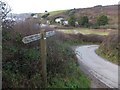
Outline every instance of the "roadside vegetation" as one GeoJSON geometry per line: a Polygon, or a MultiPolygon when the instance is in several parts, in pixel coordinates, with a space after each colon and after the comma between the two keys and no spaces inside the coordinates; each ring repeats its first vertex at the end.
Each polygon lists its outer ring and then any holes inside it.
{"type": "MultiPolygon", "coordinates": [[[[35,25],[36,20],[33,20],[32,18],[30,19],[26,19],[25,22],[19,23],[18,23],[14,26],[13,22],[12,22],[8,20],[3,21],[2,30],[2,76],[2,88],[41,88],[42,86],[41,75],[40,54],[39,41],[28,44],[27,45],[23,44],[22,39],[25,35],[29,35],[31,34],[38,33],[39,32],[38,28],[33,28],[34,23],[35,25]],[[34,30],[34,31],[31,30],[35,29],[34,30]]],[[[63,44],[62,40],[59,37],[56,41],[53,37],[46,42],[50,45],[47,46],[47,63],[48,83],[48,87],[54,88],[55,87],[66,88],[64,87],[73,88],[89,88],[90,86],[90,80],[80,71],[76,61],[75,55],[71,49],[67,46],[63,44]]],[[[6,17],[6,13],[5,11],[5,15],[6,17]]],[[[7,4],[2,3],[5,5],[7,4]]]]}
{"type": "Polygon", "coordinates": [[[99,49],[96,51],[98,55],[103,56],[101,57],[105,58],[110,61],[116,64],[119,64],[120,60],[119,62],[120,59],[119,58],[119,52],[118,54],[119,50],[120,44],[118,41],[119,37],[118,39],[119,35],[117,31],[114,32],[110,33],[106,38],[100,45],[99,49]]]}
{"type": "MultiPolygon", "coordinates": [[[[2,40],[3,42],[2,47],[3,55],[2,66],[3,70],[3,75],[2,79],[3,83],[2,82],[3,88],[40,88],[44,85],[42,85],[41,76],[41,66],[39,60],[40,62],[40,56],[39,41],[34,42],[29,44],[23,44],[22,39],[25,36],[24,31],[20,31],[26,29],[21,29],[19,28],[16,33],[15,27],[14,29],[10,30],[5,30],[4,28],[2,33],[3,37],[2,40]]],[[[65,34],[60,34],[62,33],[57,32],[55,36],[52,37],[47,40],[47,64],[48,84],[48,88],[89,88],[90,86],[90,80],[80,71],[79,66],[77,63],[77,60],[74,53],[71,49],[69,40],[74,40],[70,43],[72,43],[74,44],[82,41],[76,40],[72,38],[66,38],[65,34]],[[65,41],[67,41],[68,39],[68,42],[65,41]]]]}
{"type": "MultiPolygon", "coordinates": [[[[25,35],[31,34],[38,33],[38,29],[33,32],[31,28],[30,30],[28,25],[30,24],[25,23],[27,24],[22,24],[23,25],[22,28],[19,28],[21,24],[20,24],[16,26],[11,30],[10,30],[3,28],[3,33],[2,31],[3,39],[2,37],[3,42],[2,46],[3,56],[3,79],[3,88],[11,87],[12,88],[35,88],[40,88],[44,85],[42,85],[41,76],[41,72],[40,60],[40,50],[39,41],[33,42],[29,44],[23,44],[22,39],[25,35]],[[29,28],[29,33],[26,32],[29,28]],[[26,26],[24,29],[24,25],[26,26]]],[[[97,44],[103,41],[104,37],[102,36],[98,36],[90,35],[86,36],[79,33],[80,34],[65,34],[61,32],[57,32],[56,30],[56,35],[47,39],[47,60],[48,88],[58,88],[56,87],[63,88],[90,88],[90,82],[89,78],[85,76],[83,72],[81,71],[77,62],[77,59],[74,52],[72,51],[71,46],[81,45],[86,44],[97,44]]]]}
{"type": "MultiPolygon", "coordinates": [[[[48,42],[47,40],[48,48],[48,52],[52,52],[50,53],[48,53],[48,57],[47,62],[50,62],[48,63],[48,67],[49,75],[53,78],[50,78],[49,87],[56,88],[89,88],[90,86],[90,80],[80,71],[79,66],[77,62],[77,58],[75,57],[75,53],[72,51],[71,46],[69,41],[72,40],[73,42],[74,40],[73,41],[71,36],[71,38],[66,38],[66,35],[62,33],[58,32],[55,33],[57,34],[53,37],[49,38],[48,42]],[[54,39],[55,37],[55,41],[54,39]]],[[[76,43],[78,43],[77,41],[76,43]]],[[[75,42],[74,43],[75,45],[75,42]]]]}

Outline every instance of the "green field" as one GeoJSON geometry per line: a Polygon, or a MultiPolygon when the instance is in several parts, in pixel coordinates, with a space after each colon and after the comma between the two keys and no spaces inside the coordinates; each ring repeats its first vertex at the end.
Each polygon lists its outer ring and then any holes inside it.
{"type": "Polygon", "coordinates": [[[63,31],[65,33],[69,33],[67,34],[71,33],[75,33],[75,31],[82,34],[86,35],[87,34],[91,34],[104,35],[108,35],[110,31],[104,30],[100,30],[102,31],[95,29],[97,30],[93,29],[81,28],[77,28],[73,29],[65,29],[60,31],[63,31]]]}
{"type": "Polygon", "coordinates": [[[57,10],[59,11],[55,11],[49,12],[50,16],[51,16],[61,13],[65,12],[67,10],[57,10]]]}

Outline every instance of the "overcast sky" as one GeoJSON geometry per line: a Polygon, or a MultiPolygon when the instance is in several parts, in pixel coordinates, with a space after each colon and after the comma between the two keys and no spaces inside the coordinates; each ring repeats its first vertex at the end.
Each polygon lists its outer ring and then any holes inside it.
{"type": "Polygon", "coordinates": [[[34,12],[39,13],[41,13],[45,11],[45,10],[49,11],[62,10],[66,9],[81,8],[92,7],[98,5],[111,5],[118,4],[119,0],[5,0],[11,7],[12,8],[12,12],[15,13],[27,13],[31,12],[36,13],[34,12]]]}

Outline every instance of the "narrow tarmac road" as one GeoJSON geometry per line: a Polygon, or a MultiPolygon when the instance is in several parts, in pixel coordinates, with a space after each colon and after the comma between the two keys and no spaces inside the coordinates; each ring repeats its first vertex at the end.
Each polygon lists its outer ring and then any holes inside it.
{"type": "Polygon", "coordinates": [[[97,79],[103,83],[107,86],[111,88],[118,88],[118,65],[116,65],[102,58],[95,53],[95,50],[100,46],[96,45],[86,45],[84,46],[80,46],[75,49],[75,52],[77,57],[80,64],[82,64],[81,66],[87,69],[87,71],[97,79]]]}

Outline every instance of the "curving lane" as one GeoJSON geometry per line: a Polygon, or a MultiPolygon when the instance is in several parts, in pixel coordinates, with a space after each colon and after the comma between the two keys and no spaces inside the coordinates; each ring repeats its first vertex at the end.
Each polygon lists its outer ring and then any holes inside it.
{"type": "Polygon", "coordinates": [[[87,45],[83,46],[80,46],[75,49],[75,52],[79,62],[80,63],[86,67],[89,72],[90,73],[99,80],[103,83],[107,85],[108,87],[113,88],[118,88],[118,65],[116,65],[102,58],[95,53],[95,50],[100,46],[96,45],[87,45]]]}

